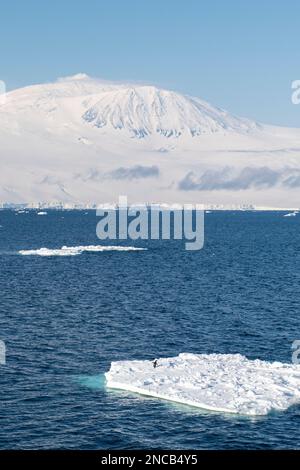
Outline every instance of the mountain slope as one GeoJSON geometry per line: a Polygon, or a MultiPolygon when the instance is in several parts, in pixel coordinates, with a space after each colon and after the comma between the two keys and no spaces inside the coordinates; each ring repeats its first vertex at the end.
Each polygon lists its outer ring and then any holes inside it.
{"type": "Polygon", "coordinates": [[[0,105],[0,202],[12,202],[61,201],[65,203],[115,201],[119,194],[128,194],[132,200],[171,201],[238,204],[243,203],[295,205],[300,185],[300,130],[266,126],[247,119],[236,117],[199,99],[151,86],[113,83],[93,79],[82,73],[47,84],[30,86],[8,93],[4,104],[0,105]]]}
{"type": "Polygon", "coordinates": [[[196,98],[189,98],[171,91],[161,90],[154,87],[144,86],[138,86],[104,91],[96,102],[84,113],[83,117],[86,121],[99,128],[108,127],[112,129],[127,130],[132,137],[142,138],[156,133],[165,137],[180,137],[185,134],[192,137],[226,131],[247,132],[256,128],[256,124],[244,119],[239,119],[196,98]]]}

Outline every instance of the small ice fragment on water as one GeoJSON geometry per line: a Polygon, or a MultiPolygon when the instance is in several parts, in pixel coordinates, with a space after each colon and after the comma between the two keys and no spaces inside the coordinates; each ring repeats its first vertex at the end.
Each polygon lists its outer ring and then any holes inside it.
{"type": "Polygon", "coordinates": [[[147,248],[141,248],[129,246],[117,246],[91,245],[89,246],[78,246],[72,247],[64,246],[57,249],[53,249],[43,248],[31,250],[20,250],[18,253],[25,256],[31,256],[35,255],[40,256],[74,256],[82,254],[84,252],[94,252],[117,251],[143,251],[147,248]]]}

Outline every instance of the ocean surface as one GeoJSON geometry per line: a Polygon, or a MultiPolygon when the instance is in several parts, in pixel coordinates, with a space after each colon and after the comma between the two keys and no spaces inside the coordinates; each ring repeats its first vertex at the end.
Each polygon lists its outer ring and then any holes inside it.
{"type": "Polygon", "coordinates": [[[175,356],[182,352],[203,353],[240,353],[251,359],[292,362],[292,342],[300,337],[300,216],[284,218],[281,212],[216,212],[205,215],[205,248],[195,252],[186,252],[182,241],[127,241],[124,245],[147,248],[147,251],[118,251],[84,252],[76,256],[21,256],[19,250],[97,245],[101,243],[95,235],[97,219],[94,211],[47,211],[49,215],[39,216],[34,210],[24,214],[2,209],[0,216],[0,338],[7,345],[7,363],[0,366],[0,449],[10,449],[277,449],[300,448],[300,405],[261,417],[247,417],[207,411],[124,392],[107,390],[105,386],[104,373],[109,370],[111,361],[175,356]]]}

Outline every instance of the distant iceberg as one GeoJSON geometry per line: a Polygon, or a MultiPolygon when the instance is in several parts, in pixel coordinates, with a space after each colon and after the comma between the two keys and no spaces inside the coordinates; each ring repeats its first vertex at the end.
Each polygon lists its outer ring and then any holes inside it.
{"type": "Polygon", "coordinates": [[[300,402],[300,365],[285,364],[278,362],[271,363],[260,360],[250,360],[239,354],[228,355],[219,354],[203,355],[183,353],[176,357],[159,359],[157,368],[153,368],[152,361],[126,361],[112,362],[110,370],[105,374],[107,388],[120,389],[197,407],[208,410],[246,415],[265,415],[273,410],[284,410],[291,406],[300,402]]]}
{"type": "Polygon", "coordinates": [[[93,252],[116,251],[143,251],[147,249],[129,246],[115,246],[91,245],[89,246],[78,246],[72,247],[64,246],[60,248],[56,249],[43,248],[30,250],[20,250],[18,253],[21,255],[30,256],[34,255],[41,256],[74,256],[82,254],[84,252],[93,252]]]}

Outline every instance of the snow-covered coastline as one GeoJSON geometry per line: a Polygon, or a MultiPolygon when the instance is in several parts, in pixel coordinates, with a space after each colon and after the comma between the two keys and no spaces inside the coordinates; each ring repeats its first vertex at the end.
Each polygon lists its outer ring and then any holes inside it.
{"type": "Polygon", "coordinates": [[[300,365],[296,365],[258,360],[250,360],[239,354],[199,354],[183,353],[176,357],[158,359],[158,365],[155,369],[151,361],[124,361],[112,362],[110,369],[105,375],[107,388],[124,390],[184,404],[208,410],[254,416],[259,415],[265,415],[272,411],[282,411],[295,404],[300,403],[300,365]]]}
{"type": "MultiPolygon", "coordinates": [[[[118,205],[114,203],[103,203],[99,204],[91,202],[89,203],[74,203],[52,202],[34,202],[15,204],[17,203],[6,203],[0,201],[0,211],[9,209],[18,211],[27,210],[79,210],[77,211],[86,210],[109,209],[118,209],[118,205]]],[[[203,210],[210,211],[270,211],[295,212],[300,211],[300,207],[288,207],[266,206],[257,206],[253,204],[234,204],[230,205],[206,204],[201,204],[203,210]]],[[[183,208],[184,204],[173,204],[145,202],[146,203],[137,203],[131,204],[131,207],[141,207],[141,205],[145,205],[149,208],[154,205],[161,210],[175,208],[179,209],[183,208]]]]}
{"type": "Polygon", "coordinates": [[[46,207],[59,206],[61,201],[64,208],[86,208],[98,203],[117,199],[118,195],[126,194],[131,201],[143,200],[146,193],[149,201],[200,203],[224,208],[253,206],[293,208],[299,204],[300,146],[300,129],[271,126],[233,115],[198,98],[151,86],[125,83],[107,83],[81,73],[50,83],[34,85],[8,92],[0,111],[1,168],[0,181],[0,205],[25,204],[38,208],[41,200],[46,207]]]}

